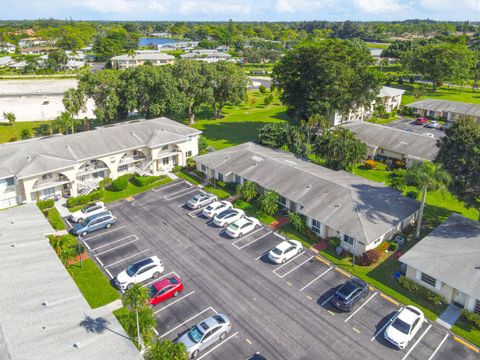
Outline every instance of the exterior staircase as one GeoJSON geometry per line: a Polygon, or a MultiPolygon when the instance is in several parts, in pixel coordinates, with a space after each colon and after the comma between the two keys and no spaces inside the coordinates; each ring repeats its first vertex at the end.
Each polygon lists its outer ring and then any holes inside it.
{"type": "Polygon", "coordinates": [[[142,176],[147,175],[151,175],[151,172],[150,167],[153,162],[153,160],[149,159],[151,160],[144,160],[139,166],[135,168],[135,172],[142,176]]]}
{"type": "Polygon", "coordinates": [[[80,190],[79,195],[86,195],[90,193],[98,187],[98,183],[97,183],[94,181],[79,181],[79,185],[83,186],[82,187],[82,190],[80,190]]]}

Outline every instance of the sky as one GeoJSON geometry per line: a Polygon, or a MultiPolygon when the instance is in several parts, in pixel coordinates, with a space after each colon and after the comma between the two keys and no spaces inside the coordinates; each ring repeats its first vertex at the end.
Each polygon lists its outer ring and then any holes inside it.
{"type": "Polygon", "coordinates": [[[355,20],[359,21],[378,20],[403,20],[407,19],[462,20],[480,21],[480,0],[20,0],[0,0],[0,20],[50,18],[82,20],[121,20],[196,21],[225,21],[229,19],[236,21],[291,21],[314,20],[355,20]]]}

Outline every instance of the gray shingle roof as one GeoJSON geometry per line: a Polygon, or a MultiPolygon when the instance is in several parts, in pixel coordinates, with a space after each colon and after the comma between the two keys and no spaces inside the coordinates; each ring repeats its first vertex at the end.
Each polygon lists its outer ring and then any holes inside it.
{"type": "Polygon", "coordinates": [[[250,142],[230,148],[195,157],[197,162],[227,175],[233,173],[256,183],[265,188],[273,190],[303,206],[301,213],[316,219],[336,230],[354,237],[365,244],[371,243],[418,210],[420,204],[415,200],[404,197],[398,191],[343,171],[334,171],[296,157],[290,153],[264,147],[250,142]]]}
{"type": "Polygon", "coordinates": [[[5,360],[29,359],[42,360],[60,359],[65,360],[92,360],[143,359],[107,306],[92,310],[50,245],[45,235],[53,232],[52,228],[35,204],[28,204],[1,211],[0,222],[0,253],[2,257],[2,269],[0,273],[0,359],[5,360]],[[87,320],[87,325],[100,324],[96,333],[92,327],[88,332],[88,326],[81,326],[81,322],[87,320]],[[75,342],[79,344],[78,348],[74,346],[75,342]]]}
{"type": "Polygon", "coordinates": [[[445,283],[477,299],[480,299],[480,267],[480,247],[480,223],[466,218],[457,214],[452,214],[444,223],[439,226],[401,257],[400,261],[445,283]]]}
{"type": "Polygon", "coordinates": [[[429,160],[434,160],[438,152],[437,140],[426,136],[386,126],[364,122],[351,122],[340,125],[354,132],[361,141],[373,147],[377,146],[394,152],[418,159],[429,160]]]}
{"type": "Polygon", "coordinates": [[[20,178],[71,166],[82,160],[89,159],[125,150],[148,146],[152,147],[179,141],[187,140],[188,136],[200,133],[200,131],[166,118],[157,118],[149,120],[138,120],[100,127],[90,131],[67,135],[60,135],[2,144],[0,146],[0,178],[14,175],[20,178]]]}
{"type": "Polygon", "coordinates": [[[411,103],[406,105],[408,107],[420,109],[425,110],[440,111],[456,113],[466,115],[476,116],[480,116],[480,105],[461,102],[451,101],[445,100],[427,99],[411,103]]]}
{"type": "Polygon", "coordinates": [[[377,96],[382,97],[392,97],[400,95],[403,95],[405,92],[405,90],[401,89],[394,88],[385,86],[383,86],[380,91],[379,95],[377,96]]]}
{"type": "Polygon", "coordinates": [[[136,53],[133,57],[126,54],[121,55],[112,57],[111,60],[119,60],[123,61],[128,60],[140,60],[144,61],[153,60],[171,60],[175,59],[175,57],[171,55],[163,53],[157,52],[159,53],[136,53]]]}

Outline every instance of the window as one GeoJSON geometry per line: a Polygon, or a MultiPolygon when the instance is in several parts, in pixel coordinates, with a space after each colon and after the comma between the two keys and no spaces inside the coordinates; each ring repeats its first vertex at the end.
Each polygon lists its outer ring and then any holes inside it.
{"type": "Polygon", "coordinates": [[[201,165],[201,169],[204,173],[205,172],[207,171],[207,167],[205,165],[201,165]]]}
{"type": "Polygon", "coordinates": [[[12,177],[8,178],[6,180],[6,185],[9,186],[13,186],[14,184],[14,178],[12,177]]]}
{"type": "Polygon", "coordinates": [[[435,287],[436,283],[436,279],[424,273],[422,273],[421,276],[421,280],[427,284],[431,286],[435,287]]]}
{"type": "Polygon", "coordinates": [[[241,177],[237,175],[235,175],[235,183],[240,184],[241,184],[241,177]]]}
{"type": "Polygon", "coordinates": [[[343,241],[353,246],[354,244],[354,240],[355,240],[354,238],[349,236],[345,234],[344,235],[343,241]]]}
{"type": "Polygon", "coordinates": [[[163,165],[168,165],[169,163],[169,158],[167,157],[168,158],[163,158],[162,161],[163,165]]]}
{"type": "Polygon", "coordinates": [[[120,172],[129,170],[128,169],[128,165],[120,165],[119,167],[118,165],[118,171],[120,172]]]}
{"type": "Polygon", "coordinates": [[[282,196],[280,196],[280,203],[285,206],[286,204],[286,198],[282,196]]]}
{"type": "Polygon", "coordinates": [[[313,231],[317,233],[321,233],[321,224],[318,220],[312,219],[312,227],[313,231]]]}
{"type": "Polygon", "coordinates": [[[223,182],[224,181],[224,177],[222,173],[218,173],[217,176],[218,180],[223,182]]]}
{"type": "Polygon", "coordinates": [[[46,174],[42,175],[42,180],[52,179],[50,178],[52,178],[52,174],[50,173],[48,174],[46,174]]]}
{"type": "Polygon", "coordinates": [[[187,151],[186,153],[186,157],[191,157],[192,155],[192,151],[187,151]]]}
{"type": "Polygon", "coordinates": [[[475,313],[480,314],[480,302],[478,299],[475,304],[474,311],[475,313]]]}
{"type": "Polygon", "coordinates": [[[167,150],[168,149],[168,145],[166,145],[162,147],[161,150],[167,150]]]}

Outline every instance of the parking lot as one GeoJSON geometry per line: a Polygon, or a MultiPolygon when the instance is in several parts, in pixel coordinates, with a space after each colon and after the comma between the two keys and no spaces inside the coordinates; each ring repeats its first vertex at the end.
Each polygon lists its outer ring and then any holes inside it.
{"type": "MultiPolygon", "coordinates": [[[[84,239],[91,255],[111,279],[136,260],[156,255],[162,260],[165,270],[162,277],[174,274],[182,278],[185,288],[181,295],[153,307],[157,321],[156,332],[159,338],[175,339],[200,320],[217,313],[224,313],[232,322],[232,330],[225,339],[199,354],[199,359],[247,359],[257,352],[269,359],[459,359],[477,359],[477,354],[455,341],[452,334],[438,324],[426,322],[406,350],[393,349],[383,338],[383,331],[391,318],[401,305],[373,289],[350,313],[342,313],[331,306],[329,300],[336,289],[348,279],[348,273],[336,268],[309,250],[304,251],[284,264],[276,265],[268,261],[267,252],[285,238],[265,226],[259,227],[247,235],[232,240],[225,235],[223,229],[216,227],[197,210],[193,212],[184,206],[185,202],[201,190],[183,181],[177,181],[140,195],[133,201],[124,200],[107,206],[119,220],[112,228],[93,233],[84,239]]],[[[143,284],[148,287],[152,279],[143,284]]]]}
{"type": "Polygon", "coordinates": [[[401,118],[401,119],[390,122],[387,126],[415,133],[423,135],[427,134],[431,134],[437,139],[445,136],[445,132],[439,129],[430,128],[420,125],[416,125],[414,120],[406,118],[401,118]]]}

